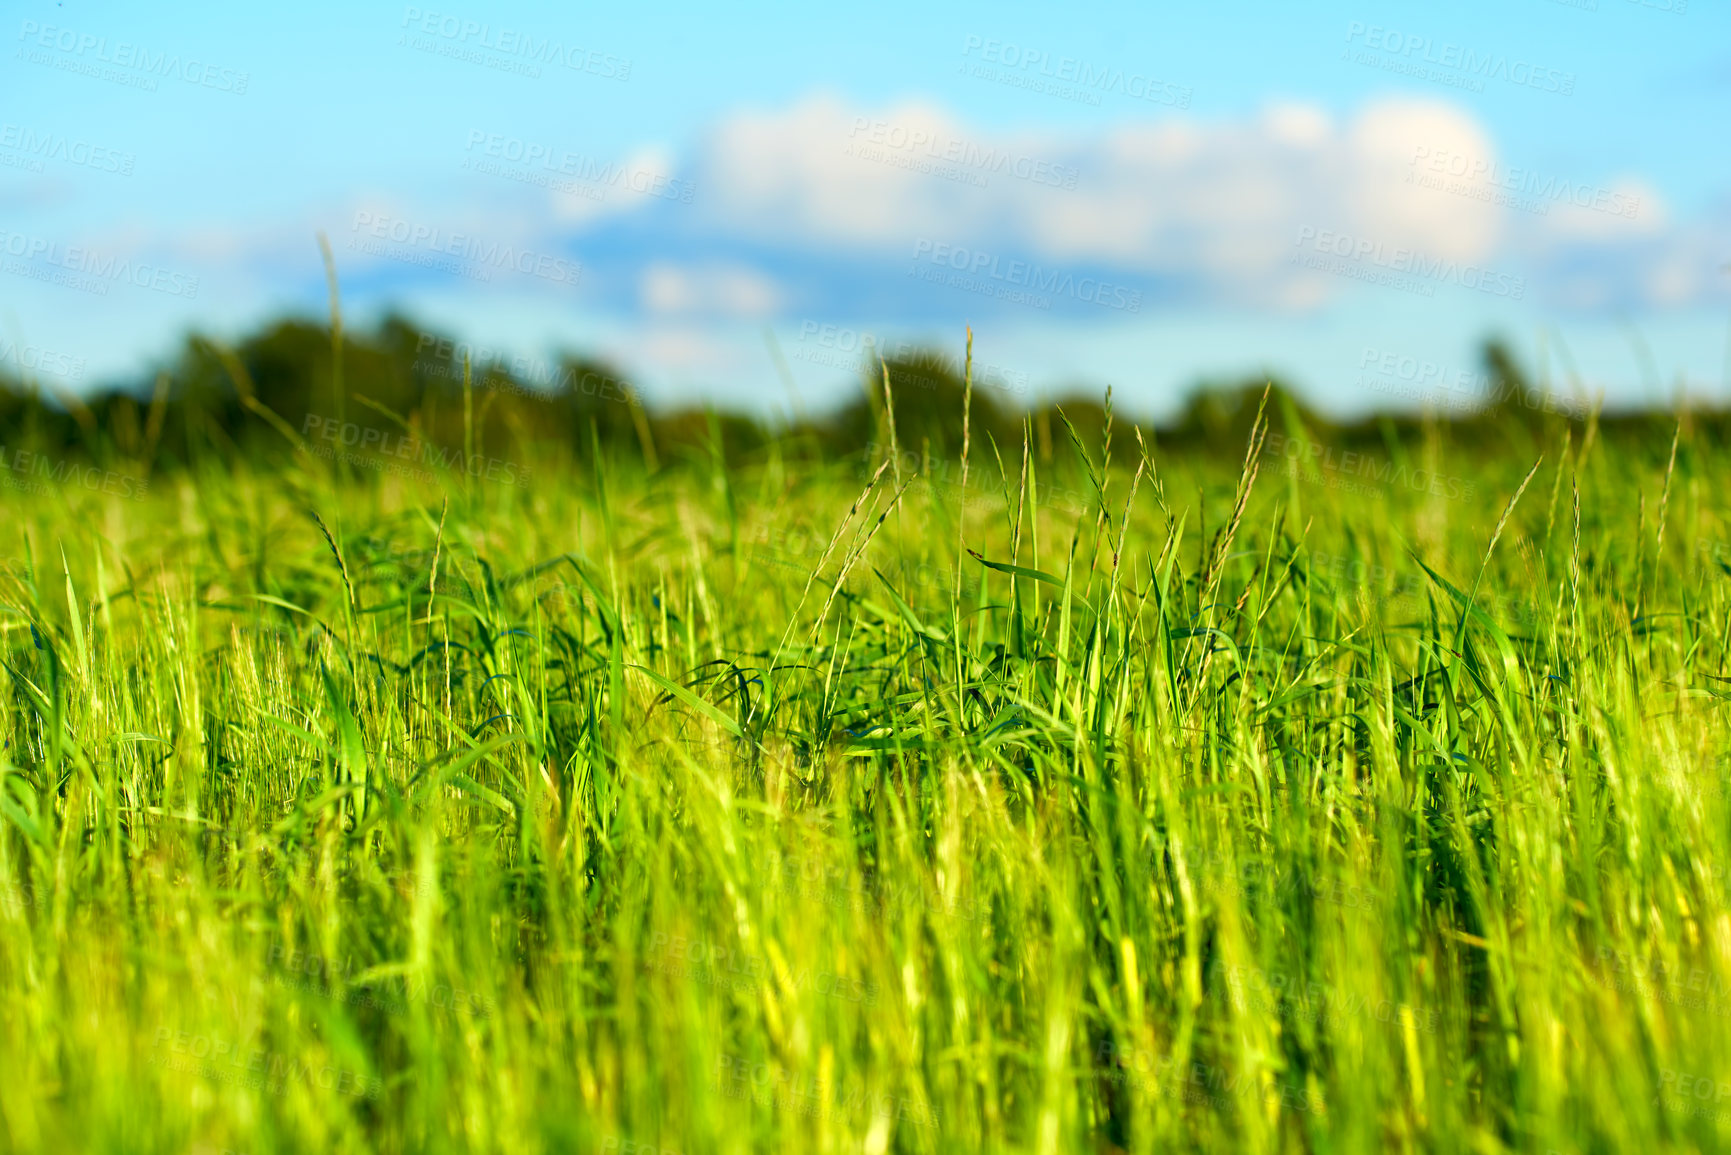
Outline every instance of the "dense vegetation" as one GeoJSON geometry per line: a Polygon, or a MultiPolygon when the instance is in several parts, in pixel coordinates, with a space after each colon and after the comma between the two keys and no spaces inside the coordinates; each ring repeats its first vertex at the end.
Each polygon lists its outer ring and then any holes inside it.
{"type": "Polygon", "coordinates": [[[1731,605],[1718,415],[1571,417],[1511,404],[1474,420],[1326,425],[1278,391],[1204,393],[1177,428],[1137,427],[1098,403],[1019,415],[937,363],[895,362],[839,414],[778,428],[704,413],[651,417],[625,389],[556,379],[550,397],[508,387],[518,376],[429,374],[416,330],[396,321],[362,338],[289,323],[230,350],[196,339],[148,392],[68,405],[15,389],[6,404],[7,453],[29,455],[3,501],[0,732],[0,1147],[84,1151],[1330,1151],[1673,1151],[1720,1148],[1731,1134],[1731,812],[1725,797],[1731,605]]]}

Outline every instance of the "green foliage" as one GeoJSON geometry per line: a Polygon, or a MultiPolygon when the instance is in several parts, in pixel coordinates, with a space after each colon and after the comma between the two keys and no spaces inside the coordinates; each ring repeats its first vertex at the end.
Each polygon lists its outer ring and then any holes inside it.
{"type": "MultiPolygon", "coordinates": [[[[1544,414],[1517,433],[1434,424],[1345,441],[1295,404],[1210,398],[1193,417],[1236,438],[1225,454],[1071,405],[1021,421],[974,396],[966,471],[956,382],[891,390],[908,462],[814,450],[813,435],[681,417],[683,435],[571,418],[555,438],[356,353],[346,421],[362,398],[515,465],[518,482],[445,467],[412,476],[301,451],[232,393],[220,358],[175,370],[182,415],[238,405],[237,428],[158,418],[150,488],[139,502],[50,482],[2,495],[0,803],[0,1148],[29,1151],[1383,1151],[1687,1151],[1722,1147],[1731,1100],[1731,813],[1724,790],[1731,572],[1705,422],[1609,430],[1544,414]],[[1270,452],[1273,435],[1326,441],[1326,453],[1270,452]]],[[[329,354],[317,328],[286,328],[242,354],[257,402],[299,432],[294,363],[329,354]]],[[[89,437],[124,442],[112,409],[89,437]]]]}

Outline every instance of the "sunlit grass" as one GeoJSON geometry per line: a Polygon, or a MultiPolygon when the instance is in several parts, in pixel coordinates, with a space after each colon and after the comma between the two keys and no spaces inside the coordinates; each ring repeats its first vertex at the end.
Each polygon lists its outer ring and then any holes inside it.
{"type": "Polygon", "coordinates": [[[270,471],[213,458],[155,478],[141,503],[66,490],[7,497],[0,599],[8,687],[0,719],[0,1147],[61,1151],[1299,1151],[1685,1151],[1731,1144],[1731,930],[1722,706],[1731,615],[1718,456],[1687,432],[1613,441],[1560,419],[1525,458],[1430,432],[1411,464],[1475,483],[1471,498],[1403,484],[1359,492],[1258,442],[1219,459],[1168,454],[1120,421],[1103,443],[970,444],[967,469],[879,443],[868,460],[818,460],[793,442],[747,460],[687,452],[649,473],[631,456],[551,455],[521,485],[370,475],[311,459],[270,471]]]}

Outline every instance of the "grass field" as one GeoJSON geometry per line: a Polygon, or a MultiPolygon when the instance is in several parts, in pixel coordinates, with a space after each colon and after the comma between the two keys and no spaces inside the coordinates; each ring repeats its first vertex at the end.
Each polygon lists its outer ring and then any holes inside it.
{"type": "Polygon", "coordinates": [[[612,443],[518,455],[509,474],[399,473],[308,451],[279,466],[208,455],[121,492],[44,484],[5,493],[0,608],[7,681],[0,717],[0,1147],[28,1152],[618,1152],[1687,1151],[1731,1146],[1731,812],[1725,796],[1731,612],[1724,459],[1686,413],[1617,434],[1559,416],[1491,445],[1435,423],[1419,439],[1338,453],[1276,403],[1228,455],[1169,451],[1129,422],[936,452],[880,436],[867,454],[837,459],[787,437],[749,454],[665,451],[653,469],[612,443]]]}

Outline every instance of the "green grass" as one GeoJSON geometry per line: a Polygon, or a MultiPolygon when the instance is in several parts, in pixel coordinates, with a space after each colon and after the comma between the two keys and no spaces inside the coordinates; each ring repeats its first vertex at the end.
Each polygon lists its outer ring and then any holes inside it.
{"type": "Polygon", "coordinates": [[[1409,464],[1473,481],[1471,497],[1382,482],[1356,493],[1278,453],[1232,459],[1144,451],[1121,419],[1111,445],[971,444],[966,489],[959,462],[927,463],[935,488],[893,463],[821,460],[779,441],[746,461],[689,453],[655,471],[588,452],[537,457],[528,486],[384,477],[308,458],[271,470],[213,458],[154,478],[141,503],[68,489],[5,497],[0,801],[0,1146],[21,1151],[622,1152],[1684,1151],[1731,1144],[1731,825],[1724,790],[1731,582],[1719,556],[1725,462],[1684,423],[1671,467],[1672,426],[1614,440],[1559,420],[1523,457],[1432,430],[1409,464]],[[1087,498],[1082,513],[1046,502],[1054,481],[1087,498]]]}

